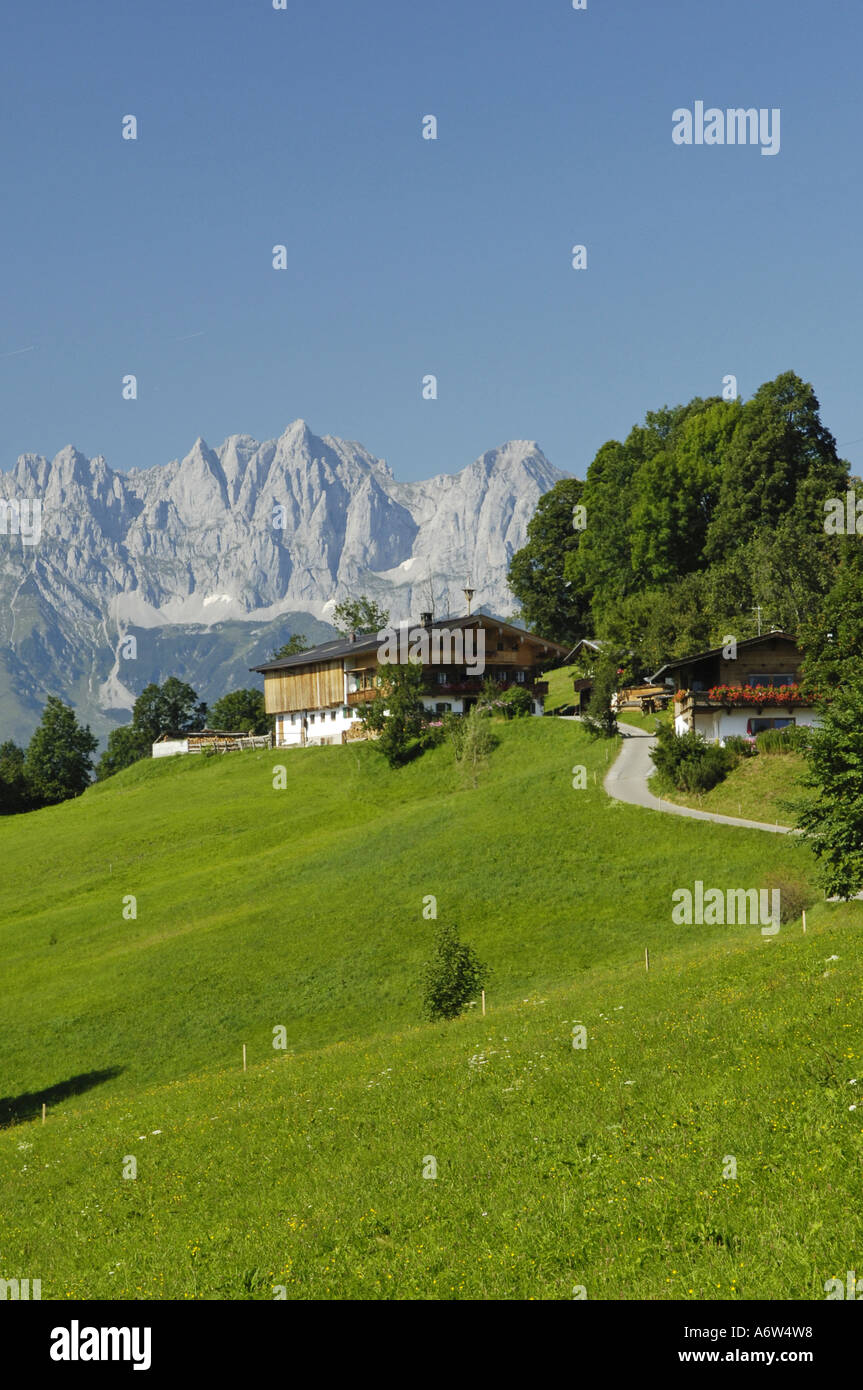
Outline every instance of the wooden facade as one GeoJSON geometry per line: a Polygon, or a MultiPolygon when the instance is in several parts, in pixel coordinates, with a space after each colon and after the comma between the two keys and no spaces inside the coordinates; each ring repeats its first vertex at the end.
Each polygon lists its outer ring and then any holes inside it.
{"type": "Polygon", "coordinates": [[[677,688],[703,691],[717,685],[737,687],[758,684],[782,684],[799,681],[802,658],[797,643],[789,634],[777,633],[739,643],[736,659],[730,659],[719,649],[682,661],[670,663],[667,669],[676,671],[677,688]]]}
{"type": "Polygon", "coordinates": [[[339,658],[305,666],[266,672],[264,683],[265,707],[267,713],[295,712],[325,708],[342,705],[345,697],[343,659],[339,658]]]}
{"type": "Polygon", "coordinates": [[[780,638],[765,637],[760,645],[741,650],[736,660],[721,659],[719,663],[719,684],[738,686],[760,683],[754,677],[791,676],[794,682],[798,681],[802,658],[796,642],[784,637],[780,638]]]}

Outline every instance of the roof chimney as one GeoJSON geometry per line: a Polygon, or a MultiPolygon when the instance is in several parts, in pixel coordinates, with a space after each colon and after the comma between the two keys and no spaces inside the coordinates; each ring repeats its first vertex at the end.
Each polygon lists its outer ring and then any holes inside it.
{"type": "Polygon", "coordinates": [[[355,643],[357,639],[357,635],[355,631],[352,631],[349,636],[349,640],[351,643],[355,643]]]}
{"type": "Polygon", "coordinates": [[[433,616],[431,612],[420,612],[420,625],[424,628],[431,628],[433,621],[433,616]]]}

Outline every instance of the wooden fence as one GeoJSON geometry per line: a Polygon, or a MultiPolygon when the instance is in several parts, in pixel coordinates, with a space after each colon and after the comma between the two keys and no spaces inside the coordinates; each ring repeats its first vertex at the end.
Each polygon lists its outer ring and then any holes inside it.
{"type": "Polygon", "coordinates": [[[195,743],[189,738],[189,753],[204,753],[211,750],[215,752],[223,753],[231,751],[241,751],[250,749],[271,748],[273,744],[271,734],[260,736],[245,736],[237,738],[208,738],[195,743]]]}

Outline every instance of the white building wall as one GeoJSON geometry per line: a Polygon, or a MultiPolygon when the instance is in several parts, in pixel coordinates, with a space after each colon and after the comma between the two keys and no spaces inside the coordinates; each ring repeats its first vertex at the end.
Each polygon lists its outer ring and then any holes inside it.
{"type": "Polygon", "coordinates": [[[451,713],[458,714],[464,713],[464,702],[462,698],[441,694],[439,695],[422,695],[420,698],[424,708],[428,713],[434,715],[438,704],[449,705],[451,713]]]}
{"type": "MultiPolygon", "coordinates": [[[[791,718],[796,725],[807,726],[817,725],[820,720],[812,707],[796,707],[789,712],[786,708],[764,707],[759,715],[757,707],[738,707],[728,711],[721,709],[696,709],[694,715],[694,729],[707,741],[723,740],[730,736],[747,736],[747,724],[750,719],[765,718],[791,718]]],[[[676,714],[674,724],[676,733],[685,735],[688,725],[685,716],[676,714]]]]}
{"type": "MultiPolygon", "coordinates": [[[[340,744],[342,734],[360,720],[355,707],[340,706],[335,709],[336,718],[332,718],[332,709],[297,712],[290,714],[276,714],[275,719],[275,747],[302,747],[303,718],[307,720],[306,745],[319,744],[324,740],[340,744]]],[[[464,698],[439,694],[429,694],[420,697],[424,709],[431,717],[437,713],[436,705],[447,704],[453,714],[464,714],[464,698]]],[[[534,700],[532,713],[540,717],[544,711],[543,701],[534,700]]]]}
{"type": "Polygon", "coordinates": [[[189,744],[187,739],[185,740],[176,740],[157,742],[152,745],[152,757],[163,757],[189,752],[189,744]]]}
{"type": "Polygon", "coordinates": [[[354,709],[350,709],[348,714],[343,713],[346,707],[340,706],[333,709],[318,710],[294,713],[293,718],[291,714],[280,714],[275,717],[276,747],[303,746],[303,720],[307,720],[306,735],[306,745],[319,744],[326,741],[341,745],[342,734],[359,720],[354,709]]]}

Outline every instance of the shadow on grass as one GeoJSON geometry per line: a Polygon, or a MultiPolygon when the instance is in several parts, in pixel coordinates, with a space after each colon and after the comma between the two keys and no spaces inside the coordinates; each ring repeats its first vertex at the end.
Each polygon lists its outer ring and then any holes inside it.
{"type": "Polygon", "coordinates": [[[111,1067],[103,1070],[96,1070],[78,1075],[34,1093],[25,1093],[19,1096],[0,1098],[0,1128],[9,1127],[40,1116],[43,1103],[49,1108],[69,1098],[83,1093],[121,1074],[123,1067],[111,1067]]]}

